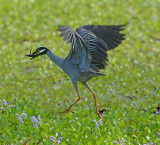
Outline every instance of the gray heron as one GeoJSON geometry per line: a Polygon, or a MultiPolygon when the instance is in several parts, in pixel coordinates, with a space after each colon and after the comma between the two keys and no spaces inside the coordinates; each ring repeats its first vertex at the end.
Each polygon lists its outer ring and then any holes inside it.
{"type": "Polygon", "coordinates": [[[99,76],[105,76],[104,74],[99,72],[102,68],[103,70],[107,64],[108,58],[107,51],[113,49],[119,45],[125,38],[124,39],[125,34],[120,33],[121,30],[124,30],[124,25],[86,25],[78,28],[74,31],[71,26],[60,26],[59,25],[58,30],[62,33],[60,34],[67,43],[71,43],[71,49],[67,57],[66,58],[62,58],[58,56],[57,56],[47,48],[43,46],[37,48],[36,51],[27,55],[25,56],[31,57],[31,59],[35,58],[41,55],[45,54],[57,65],[70,77],[73,84],[77,92],[78,96],[78,98],[68,109],[60,113],[67,113],[72,110],[71,109],[81,98],[81,96],[79,92],[77,83],[78,81],[82,83],[92,94],[94,98],[96,108],[96,112],[100,119],[102,119],[101,115],[98,110],[98,108],[96,96],[87,83],[91,78],[99,76]]]}

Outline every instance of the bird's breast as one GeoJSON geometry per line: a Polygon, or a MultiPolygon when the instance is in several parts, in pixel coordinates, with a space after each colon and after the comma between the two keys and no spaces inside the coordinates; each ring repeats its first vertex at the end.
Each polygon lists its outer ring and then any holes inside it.
{"type": "Polygon", "coordinates": [[[80,72],[79,69],[78,65],[69,63],[68,62],[64,62],[62,65],[62,70],[71,78],[78,76],[80,72]]]}
{"type": "Polygon", "coordinates": [[[62,69],[71,79],[76,81],[85,82],[89,81],[92,77],[95,77],[89,72],[81,72],[78,65],[69,63],[68,62],[64,62],[62,65],[62,69]]]}

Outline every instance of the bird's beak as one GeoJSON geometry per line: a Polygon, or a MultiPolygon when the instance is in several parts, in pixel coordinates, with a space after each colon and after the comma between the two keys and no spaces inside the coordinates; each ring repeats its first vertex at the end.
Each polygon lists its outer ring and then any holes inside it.
{"type": "Polygon", "coordinates": [[[39,56],[39,50],[38,49],[34,52],[32,54],[30,49],[30,54],[25,55],[32,58],[30,60],[34,58],[39,56]]]}

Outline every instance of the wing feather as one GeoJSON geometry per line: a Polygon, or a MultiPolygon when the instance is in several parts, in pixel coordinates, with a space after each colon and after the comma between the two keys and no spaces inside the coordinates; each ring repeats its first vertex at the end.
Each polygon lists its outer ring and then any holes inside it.
{"type": "Polygon", "coordinates": [[[90,53],[88,47],[85,43],[82,38],[77,32],[73,30],[71,26],[60,26],[59,25],[58,30],[62,33],[59,35],[63,37],[63,40],[67,41],[67,45],[69,43],[71,43],[71,49],[68,55],[65,59],[65,61],[69,61],[69,62],[74,64],[78,64],[81,72],[84,72],[89,70],[90,68],[90,62],[91,58],[90,53]]]}
{"type": "Polygon", "coordinates": [[[99,69],[104,69],[107,64],[108,58],[107,51],[108,51],[115,48],[116,47],[125,39],[124,37],[125,35],[120,33],[121,30],[124,30],[124,26],[126,25],[107,26],[103,25],[86,25],[76,29],[76,32],[81,36],[83,40],[87,45],[89,49],[90,53],[92,57],[91,64],[91,68],[96,71],[99,71],[99,69]]]}

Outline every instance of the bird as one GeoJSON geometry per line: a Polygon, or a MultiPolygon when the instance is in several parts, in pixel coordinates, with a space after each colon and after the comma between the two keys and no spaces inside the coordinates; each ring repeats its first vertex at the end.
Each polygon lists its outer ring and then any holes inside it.
{"type": "Polygon", "coordinates": [[[70,111],[72,112],[71,109],[75,104],[81,100],[81,95],[80,95],[78,87],[77,82],[81,82],[91,93],[93,95],[96,109],[96,113],[102,121],[102,117],[101,114],[98,109],[97,99],[95,94],[91,89],[88,84],[88,81],[94,77],[103,76],[106,74],[100,73],[100,70],[104,69],[106,66],[108,61],[108,57],[107,53],[108,51],[113,49],[123,42],[121,41],[125,40],[125,34],[121,33],[122,30],[124,30],[126,25],[85,25],[80,27],[79,27],[75,30],[73,30],[71,26],[58,26],[58,31],[60,32],[60,36],[64,38],[62,39],[67,42],[67,44],[71,43],[71,48],[69,53],[67,57],[65,58],[60,57],[54,54],[51,50],[44,46],[39,47],[32,53],[30,49],[30,54],[25,55],[32,58],[30,59],[33,59],[41,55],[45,54],[69,76],[78,95],[78,99],[67,109],[65,111],[61,112],[62,114],[67,113],[70,111]]]}

